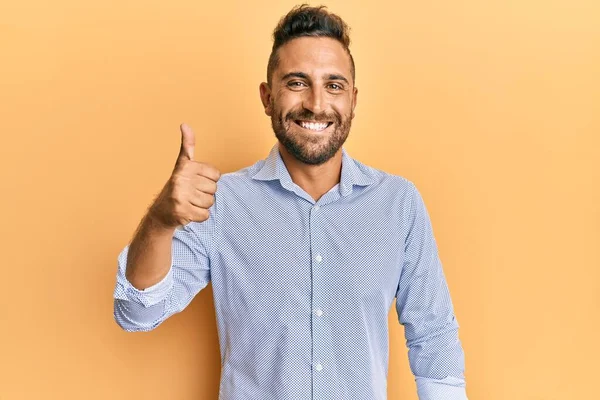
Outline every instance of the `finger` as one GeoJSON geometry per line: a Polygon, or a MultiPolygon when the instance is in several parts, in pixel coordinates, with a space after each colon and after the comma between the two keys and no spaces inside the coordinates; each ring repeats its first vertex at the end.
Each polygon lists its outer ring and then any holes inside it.
{"type": "Polygon", "coordinates": [[[190,200],[190,203],[194,206],[201,209],[209,209],[214,203],[214,196],[209,194],[198,191],[197,190],[190,200]]]}
{"type": "Polygon", "coordinates": [[[194,187],[199,191],[205,193],[214,195],[216,193],[217,187],[217,183],[213,180],[204,176],[197,176],[194,181],[194,187]]]}
{"type": "Polygon", "coordinates": [[[221,175],[220,171],[218,170],[214,167],[208,164],[202,163],[196,163],[196,173],[201,176],[208,178],[216,182],[218,181],[221,175]]]}
{"type": "Polygon", "coordinates": [[[181,145],[178,160],[181,159],[193,160],[194,158],[195,139],[195,135],[191,128],[186,124],[184,123],[180,125],[181,137],[181,145]]]}

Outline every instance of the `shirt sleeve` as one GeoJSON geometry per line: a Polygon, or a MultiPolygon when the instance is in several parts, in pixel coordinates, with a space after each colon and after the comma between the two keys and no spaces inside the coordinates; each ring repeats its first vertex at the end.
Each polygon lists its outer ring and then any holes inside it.
{"type": "Polygon", "coordinates": [[[405,255],[396,295],[396,308],[399,320],[405,329],[406,346],[409,350],[409,364],[416,381],[419,400],[467,400],[464,372],[464,353],[458,335],[459,324],[455,316],[452,302],[440,259],[429,216],[421,195],[412,183],[411,205],[406,220],[407,231],[405,243],[405,255]]]}
{"type": "Polygon", "coordinates": [[[216,228],[216,200],[209,210],[210,215],[208,220],[201,222],[192,222],[175,231],[172,239],[171,264],[167,275],[159,282],[154,285],[143,290],[136,289],[127,279],[125,275],[127,256],[130,243],[121,251],[117,259],[117,276],[114,294],[114,318],[118,325],[126,331],[148,331],[154,329],[170,316],[185,309],[198,292],[208,285],[210,281],[210,255],[215,244],[216,228]]]}

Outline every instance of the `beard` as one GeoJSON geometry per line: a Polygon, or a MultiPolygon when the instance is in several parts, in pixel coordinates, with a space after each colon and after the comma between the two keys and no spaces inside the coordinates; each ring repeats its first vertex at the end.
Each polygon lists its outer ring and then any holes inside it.
{"type": "Polygon", "coordinates": [[[287,150],[291,154],[298,160],[306,164],[313,165],[319,165],[324,163],[334,156],[342,146],[348,137],[351,126],[352,117],[348,116],[343,116],[337,112],[316,114],[304,108],[297,111],[292,110],[283,116],[281,111],[272,103],[273,113],[271,117],[272,128],[278,140],[287,150]],[[294,120],[301,120],[317,122],[331,122],[333,125],[333,131],[325,134],[321,133],[304,133],[299,132],[302,128],[295,123],[294,120]]]}

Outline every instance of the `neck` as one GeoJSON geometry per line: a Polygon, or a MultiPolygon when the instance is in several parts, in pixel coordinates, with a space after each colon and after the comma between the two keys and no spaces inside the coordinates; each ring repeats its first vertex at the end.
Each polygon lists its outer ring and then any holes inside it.
{"type": "Polygon", "coordinates": [[[342,149],[340,148],[336,154],[324,163],[320,165],[312,165],[303,163],[290,154],[285,147],[280,142],[279,151],[284,163],[291,177],[292,181],[305,191],[316,201],[324,194],[340,182],[341,177],[342,157],[342,149]]]}

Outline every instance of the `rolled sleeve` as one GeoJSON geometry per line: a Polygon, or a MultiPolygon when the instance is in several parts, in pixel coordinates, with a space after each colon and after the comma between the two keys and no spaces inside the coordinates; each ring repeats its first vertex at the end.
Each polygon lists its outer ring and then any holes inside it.
{"type": "Polygon", "coordinates": [[[121,252],[118,257],[117,283],[114,292],[114,317],[116,322],[126,331],[147,331],[153,329],[160,324],[163,315],[165,310],[166,299],[173,286],[173,267],[171,266],[167,275],[160,281],[154,285],[143,290],[136,289],[127,279],[125,275],[127,257],[129,249],[129,244],[121,252]]]}
{"type": "Polygon", "coordinates": [[[148,331],[154,329],[170,316],[185,309],[198,292],[208,285],[210,281],[210,255],[216,232],[215,205],[210,210],[210,218],[203,222],[192,222],[175,231],[172,240],[171,265],[167,274],[163,279],[152,286],[142,290],[136,289],[125,277],[127,258],[130,244],[125,247],[118,256],[118,264],[117,279],[114,294],[114,318],[118,325],[127,331],[148,331]]]}
{"type": "Polygon", "coordinates": [[[436,379],[417,377],[416,378],[418,397],[421,400],[468,400],[465,387],[465,381],[466,380],[454,377],[447,377],[443,379],[436,379]]]}
{"type": "Polygon", "coordinates": [[[466,400],[464,372],[464,353],[458,335],[459,324],[455,316],[452,302],[440,259],[429,216],[422,198],[414,184],[407,219],[407,231],[405,245],[405,256],[396,294],[396,305],[399,321],[405,328],[406,344],[408,348],[410,368],[416,379],[419,400],[466,400]]]}
{"type": "Polygon", "coordinates": [[[118,258],[118,270],[117,285],[115,289],[115,298],[125,300],[137,302],[145,307],[149,307],[157,304],[163,301],[173,286],[173,266],[171,265],[167,274],[162,280],[152,286],[142,290],[135,288],[127,279],[125,274],[126,268],[126,262],[129,249],[129,244],[122,251],[118,258]]]}

